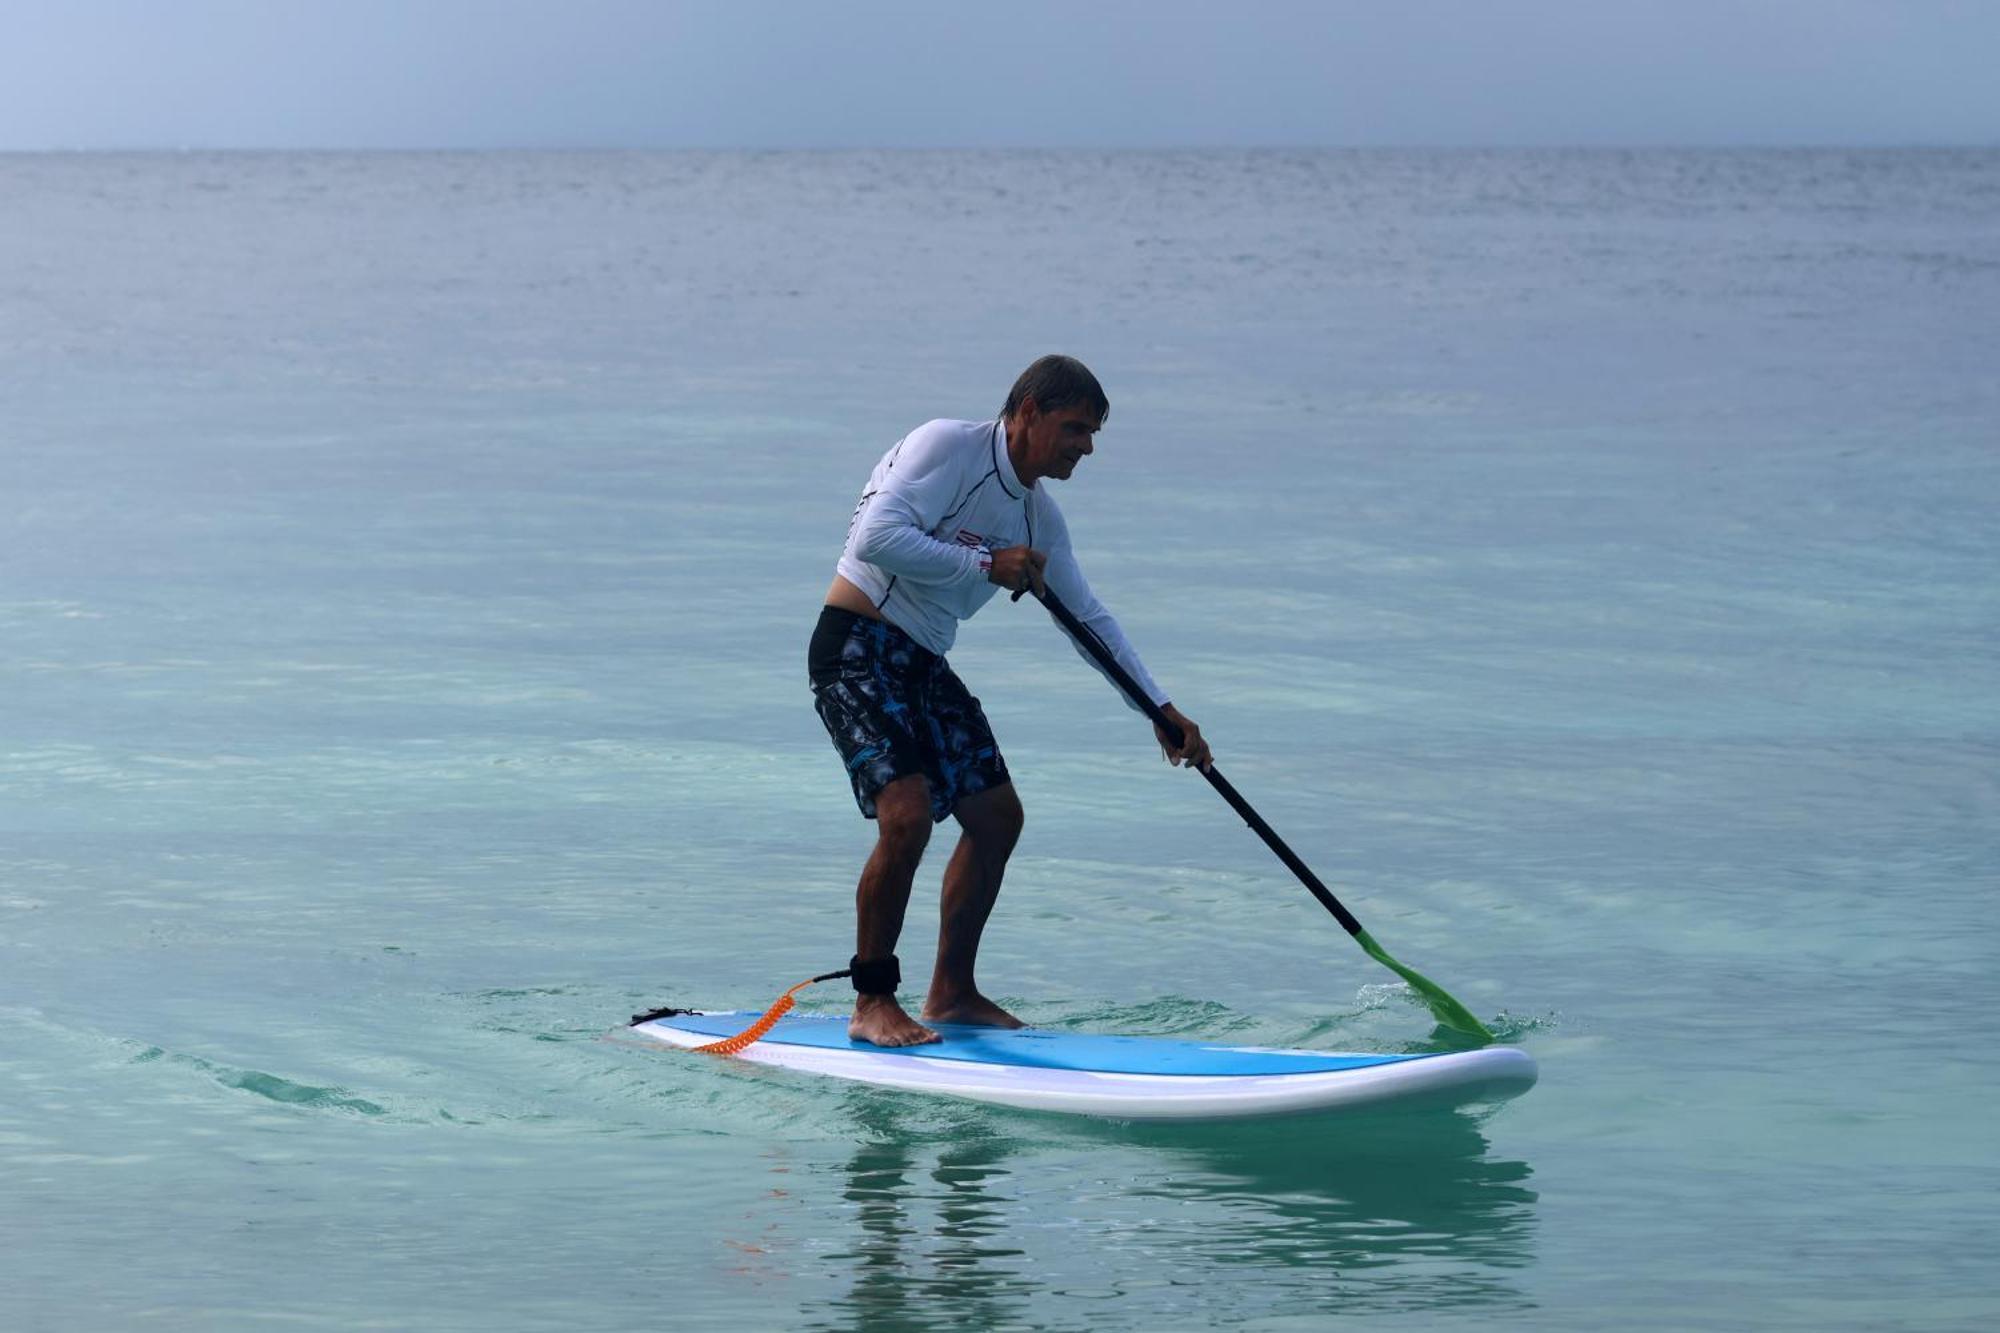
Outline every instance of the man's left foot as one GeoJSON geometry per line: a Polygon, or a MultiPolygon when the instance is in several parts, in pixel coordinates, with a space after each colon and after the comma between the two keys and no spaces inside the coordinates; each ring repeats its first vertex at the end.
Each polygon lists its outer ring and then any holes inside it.
{"type": "Polygon", "coordinates": [[[1013,1029],[1023,1028],[1027,1025],[982,995],[975,994],[950,1001],[927,1000],[921,1015],[924,1022],[961,1024],[1013,1029]]]}

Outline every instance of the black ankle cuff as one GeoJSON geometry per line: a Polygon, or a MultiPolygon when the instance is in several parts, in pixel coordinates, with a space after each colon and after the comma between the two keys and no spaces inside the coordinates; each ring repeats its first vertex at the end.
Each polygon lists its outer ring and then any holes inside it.
{"type": "Polygon", "coordinates": [[[901,981],[899,959],[893,954],[883,958],[863,961],[858,955],[850,960],[851,979],[855,992],[864,995],[895,995],[901,981]]]}

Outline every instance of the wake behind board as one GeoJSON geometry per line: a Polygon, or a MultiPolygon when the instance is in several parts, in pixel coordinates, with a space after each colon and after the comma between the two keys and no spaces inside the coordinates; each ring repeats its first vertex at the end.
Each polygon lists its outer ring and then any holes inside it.
{"type": "MultiPolygon", "coordinates": [[[[1212,1044],[1169,1039],[935,1024],[941,1043],[888,1049],[849,1040],[846,1016],[788,1015],[758,1042],[727,1058],[896,1088],[942,1094],[1019,1108],[1135,1120],[1216,1120],[1347,1110],[1454,1106],[1501,1101],[1526,1091],[1537,1079],[1535,1062],[1521,1049],[1499,1046],[1470,1051],[1411,1055],[1353,1054],[1212,1044]]],[[[688,1049],[737,1033],[757,1017],[754,1012],[672,1014],[633,1025],[636,1035],[688,1049]]]]}

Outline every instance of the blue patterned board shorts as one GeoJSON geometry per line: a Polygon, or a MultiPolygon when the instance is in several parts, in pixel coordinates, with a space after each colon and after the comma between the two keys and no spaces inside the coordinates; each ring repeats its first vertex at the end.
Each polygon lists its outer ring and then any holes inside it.
{"type": "Polygon", "coordinates": [[[823,608],[808,651],[809,674],[817,711],[846,766],[863,817],[876,818],[876,796],[892,779],[920,773],[928,780],[934,822],[944,821],[959,801],[1010,781],[1007,769],[981,707],[942,657],[926,649],[897,627],[830,606],[823,608]]]}

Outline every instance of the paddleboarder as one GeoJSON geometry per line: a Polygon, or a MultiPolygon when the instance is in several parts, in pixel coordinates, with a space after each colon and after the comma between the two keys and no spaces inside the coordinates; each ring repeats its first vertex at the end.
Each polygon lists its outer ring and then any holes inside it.
{"type": "Polygon", "coordinates": [[[980,992],[973,978],[977,949],[1023,823],[1023,810],[983,710],[945,660],[959,625],[998,592],[1053,591],[1183,734],[1178,745],[1157,725],[1154,733],[1168,762],[1209,767],[1210,750],[1195,723],[1175,709],[1085,580],[1073,555],[1068,527],[1043,481],[1070,479],[1108,415],[1108,400],[1096,377],[1075,358],[1051,355],[1036,360],[1016,381],[997,420],[932,420],[904,437],[878,462],[852,514],[845,545],[809,646],[809,674],[817,711],[844,762],[860,812],[878,826],[858,887],[852,1038],[889,1047],[936,1041],[938,1035],[909,1016],[895,999],[901,971],[895,953],[911,888],[934,824],[955,817],[962,832],[944,874],[939,945],[922,1019],[1015,1028],[1023,1024],[980,992]]]}

